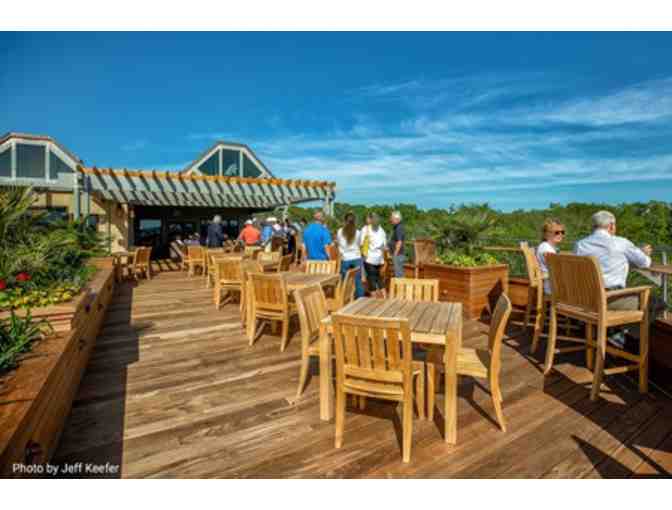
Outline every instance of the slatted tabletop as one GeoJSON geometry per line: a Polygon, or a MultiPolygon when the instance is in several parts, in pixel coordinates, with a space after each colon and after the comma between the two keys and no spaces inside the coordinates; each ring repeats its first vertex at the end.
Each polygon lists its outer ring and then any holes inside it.
{"type": "Polygon", "coordinates": [[[288,291],[292,292],[298,289],[308,286],[318,284],[325,286],[338,284],[340,278],[340,274],[332,274],[328,275],[324,274],[309,274],[289,271],[287,272],[282,272],[286,280],[288,291]]]}
{"type": "Polygon", "coordinates": [[[413,342],[422,343],[444,345],[446,341],[446,335],[456,334],[462,324],[462,303],[437,302],[439,303],[410,301],[398,299],[385,299],[361,298],[344,307],[338,313],[363,316],[375,318],[401,318],[408,319],[413,342]]]}

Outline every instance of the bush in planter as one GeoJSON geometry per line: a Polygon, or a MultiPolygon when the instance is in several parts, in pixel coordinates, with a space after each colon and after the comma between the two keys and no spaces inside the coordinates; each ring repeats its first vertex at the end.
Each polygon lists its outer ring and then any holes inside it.
{"type": "Polygon", "coordinates": [[[10,317],[0,321],[0,376],[17,366],[17,362],[20,355],[29,351],[34,343],[41,338],[45,334],[51,333],[51,327],[46,320],[34,320],[29,312],[23,317],[17,316],[13,310],[10,317]]]}
{"type": "Polygon", "coordinates": [[[497,213],[484,204],[480,206],[463,206],[456,210],[452,208],[447,215],[437,216],[429,227],[439,252],[438,259],[441,263],[459,267],[475,267],[498,264],[497,258],[483,250],[485,239],[497,234],[497,213]]]}
{"type": "Polygon", "coordinates": [[[25,308],[54,304],[70,300],[88,281],[96,270],[86,265],[87,258],[105,253],[104,240],[97,232],[85,226],[84,222],[62,222],[54,224],[44,224],[44,214],[30,211],[36,197],[30,188],[10,187],[0,189],[0,309],[25,308]]]}

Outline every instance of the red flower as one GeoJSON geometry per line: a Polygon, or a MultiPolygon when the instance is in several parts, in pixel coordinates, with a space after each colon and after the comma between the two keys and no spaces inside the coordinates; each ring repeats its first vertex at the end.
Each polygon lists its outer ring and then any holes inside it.
{"type": "Polygon", "coordinates": [[[21,282],[25,282],[30,280],[32,278],[31,277],[28,273],[22,272],[15,276],[16,281],[21,282]]]}
{"type": "Polygon", "coordinates": [[[7,285],[5,281],[0,279],[0,291],[6,289],[7,285]]]}

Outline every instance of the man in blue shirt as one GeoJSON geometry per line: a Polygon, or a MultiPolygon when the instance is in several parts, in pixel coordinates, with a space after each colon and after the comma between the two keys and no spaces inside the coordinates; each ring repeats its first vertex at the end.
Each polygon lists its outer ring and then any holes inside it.
{"type": "Polygon", "coordinates": [[[261,245],[264,246],[268,245],[270,243],[273,232],[273,224],[278,221],[273,217],[269,217],[264,224],[262,229],[261,236],[261,245]]]}
{"type": "Polygon", "coordinates": [[[319,211],[314,214],[314,221],[303,231],[303,252],[308,260],[329,260],[329,255],[325,248],[333,242],[329,231],[324,225],[324,220],[323,213],[319,211]]]}

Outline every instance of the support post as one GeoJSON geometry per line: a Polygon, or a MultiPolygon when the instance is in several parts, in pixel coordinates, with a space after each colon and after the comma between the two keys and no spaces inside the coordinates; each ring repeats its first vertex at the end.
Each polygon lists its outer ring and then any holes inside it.
{"type": "MultiPolygon", "coordinates": [[[[665,304],[669,303],[668,302],[668,275],[666,274],[662,274],[663,299],[665,304]]],[[[667,265],[667,252],[663,250],[662,255],[662,263],[663,265],[667,265]]]]}
{"type": "Polygon", "coordinates": [[[73,214],[74,220],[79,220],[81,215],[80,208],[80,187],[79,183],[81,174],[78,170],[73,173],[74,186],[73,187],[73,214]]]}

